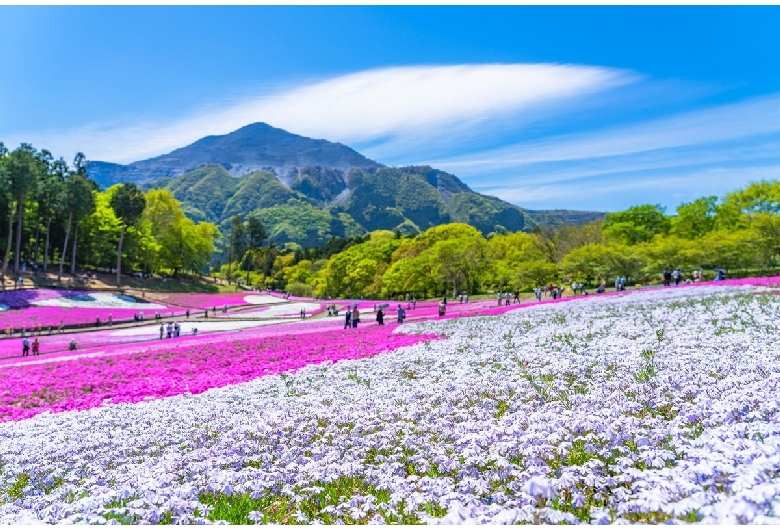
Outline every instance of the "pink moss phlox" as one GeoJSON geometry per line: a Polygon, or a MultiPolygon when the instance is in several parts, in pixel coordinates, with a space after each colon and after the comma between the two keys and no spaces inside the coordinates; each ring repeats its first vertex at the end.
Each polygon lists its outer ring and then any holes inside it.
{"type": "Polygon", "coordinates": [[[110,399],[112,403],[133,403],[149,398],[161,398],[187,393],[200,393],[210,389],[248,381],[258,377],[295,370],[310,364],[369,357],[387,351],[438,338],[434,335],[408,335],[391,333],[395,326],[372,326],[359,330],[359,336],[350,331],[336,330],[312,334],[289,335],[231,342],[216,342],[114,356],[78,359],[78,370],[74,370],[73,361],[0,368],[3,383],[0,387],[0,421],[21,420],[47,411],[54,412],[87,409],[103,405],[104,401],[110,399]]]}

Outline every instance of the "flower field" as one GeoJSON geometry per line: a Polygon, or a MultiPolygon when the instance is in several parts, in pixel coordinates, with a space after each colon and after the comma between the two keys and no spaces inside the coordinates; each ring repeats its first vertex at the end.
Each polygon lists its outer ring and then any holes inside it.
{"type": "Polygon", "coordinates": [[[255,292],[240,291],[235,293],[222,293],[218,294],[196,293],[157,293],[149,294],[156,300],[171,306],[201,310],[215,308],[221,309],[225,305],[231,307],[256,304],[280,302],[283,301],[281,296],[273,297],[255,292]]]}
{"type": "MultiPolygon", "coordinates": [[[[163,311],[170,313],[171,309],[161,303],[140,303],[131,297],[107,293],[44,289],[31,289],[4,292],[0,294],[0,331],[12,326],[17,331],[22,328],[33,329],[38,327],[47,328],[51,326],[55,328],[60,325],[93,324],[99,317],[103,323],[111,316],[115,322],[132,320],[134,315],[143,312],[146,318],[152,317],[156,312],[163,311]]],[[[177,313],[184,312],[178,309],[177,313]]]]}
{"type": "Polygon", "coordinates": [[[780,300],[770,282],[753,280],[579,298],[506,309],[463,305],[460,315],[480,309],[492,315],[457,318],[457,303],[448,303],[448,318],[423,319],[400,326],[365,326],[355,330],[334,329],[340,319],[314,320],[219,343],[197,344],[193,339],[110,355],[0,368],[0,522],[271,523],[581,523],[632,522],[777,523],[780,509],[780,345],[780,300]]]}

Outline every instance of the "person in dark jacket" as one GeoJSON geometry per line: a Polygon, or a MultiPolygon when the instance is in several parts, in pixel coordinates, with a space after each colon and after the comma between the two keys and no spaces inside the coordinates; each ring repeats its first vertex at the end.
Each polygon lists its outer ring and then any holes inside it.
{"type": "Polygon", "coordinates": [[[377,310],[376,316],[376,320],[379,326],[380,325],[384,325],[384,314],[382,309],[381,308],[377,310]]]}

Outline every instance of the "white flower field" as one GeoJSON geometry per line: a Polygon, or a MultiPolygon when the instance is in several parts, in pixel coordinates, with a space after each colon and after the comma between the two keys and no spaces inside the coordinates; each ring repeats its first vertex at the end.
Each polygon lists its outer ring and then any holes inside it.
{"type": "Polygon", "coordinates": [[[520,309],[502,315],[454,319],[403,325],[397,333],[430,333],[442,337],[369,358],[308,366],[294,373],[266,377],[201,393],[34,417],[0,424],[0,523],[208,523],[224,521],[234,523],[593,523],[626,522],[778,523],[780,511],[780,299],[771,288],[745,285],[688,287],[635,292],[624,296],[592,297],[520,309]]]}

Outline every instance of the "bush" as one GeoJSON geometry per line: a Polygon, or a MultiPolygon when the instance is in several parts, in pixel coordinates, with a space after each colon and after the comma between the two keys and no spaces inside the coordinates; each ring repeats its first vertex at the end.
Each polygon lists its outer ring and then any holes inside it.
{"type": "Polygon", "coordinates": [[[287,285],[287,291],[291,293],[292,295],[302,297],[312,297],[313,293],[313,287],[308,284],[300,282],[292,282],[287,285]]]}

